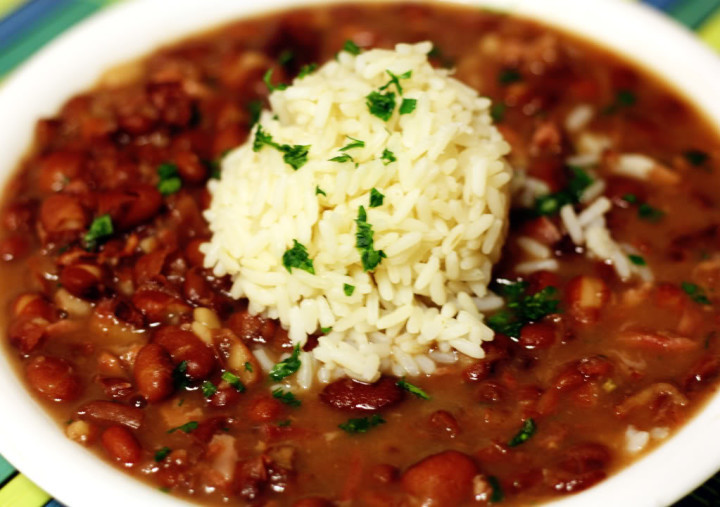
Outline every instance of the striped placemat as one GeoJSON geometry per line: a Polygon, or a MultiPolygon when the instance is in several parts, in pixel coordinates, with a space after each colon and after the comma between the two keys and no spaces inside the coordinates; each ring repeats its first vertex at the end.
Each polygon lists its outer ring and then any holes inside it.
{"type": "MultiPolygon", "coordinates": [[[[68,28],[110,4],[120,0],[0,0],[0,80],[44,45],[68,28]]],[[[708,44],[720,51],[720,0],[627,0],[641,1],[662,11],[693,30],[708,44]]],[[[16,470],[0,455],[0,507],[64,507],[16,470]]],[[[674,507],[699,507],[720,506],[720,473],[678,503],[674,507]]]]}

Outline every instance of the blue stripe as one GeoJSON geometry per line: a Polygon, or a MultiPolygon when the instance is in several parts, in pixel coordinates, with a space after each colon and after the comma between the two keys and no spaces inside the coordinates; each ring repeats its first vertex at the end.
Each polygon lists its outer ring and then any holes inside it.
{"type": "Polygon", "coordinates": [[[64,505],[55,500],[50,500],[50,501],[46,503],[43,507],[65,507],[64,505]]]}
{"type": "Polygon", "coordinates": [[[671,8],[676,4],[677,4],[679,0],[641,0],[645,3],[652,6],[662,10],[667,10],[671,8]]]}
{"type": "Polygon", "coordinates": [[[46,18],[50,17],[58,10],[64,7],[72,2],[72,0],[30,0],[6,17],[0,20],[0,51],[33,30],[34,26],[46,18]]]}

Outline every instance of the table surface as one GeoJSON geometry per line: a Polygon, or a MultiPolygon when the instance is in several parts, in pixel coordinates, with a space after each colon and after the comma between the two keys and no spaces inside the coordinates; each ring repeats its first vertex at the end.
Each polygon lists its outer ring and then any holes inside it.
{"type": "MultiPolygon", "coordinates": [[[[121,0],[0,0],[0,81],[22,62],[58,35],[80,21],[111,4],[121,0]]],[[[720,0],[627,0],[641,1],[658,9],[695,31],[702,40],[720,52],[720,0]]],[[[63,507],[47,494],[0,456],[0,507],[63,507]]],[[[675,507],[695,507],[720,506],[720,472],[675,505],[675,507]]]]}

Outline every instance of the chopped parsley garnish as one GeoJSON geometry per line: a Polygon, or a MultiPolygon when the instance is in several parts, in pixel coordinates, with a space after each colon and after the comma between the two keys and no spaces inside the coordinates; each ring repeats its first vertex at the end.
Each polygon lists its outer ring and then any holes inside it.
{"type": "Polygon", "coordinates": [[[703,289],[699,286],[693,283],[687,282],[682,282],[681,287],[684,292],[695,302],[700,304],[707,305],[711,304],[703,289]]]}
{"type": "Polygon", "coordinates": [[[500,71],[498,75],[498,83],[502,85],[508,85],[522,80],[522,76],[517,69],[507,68],[500,71]]]}
{"type": "Polygon", "coordinates": [[[258,152],[266,145],[274,148],[283,153],[283,160],[295,170],[297,170],[307,162],[308,155],[310,146],[306,145],[281,145],[273,141],[272,135],[265,132],[261,125],[258,125],[253,143],[253,151],[258,152]]]}
{"type": "Polygon", "coordinates": [[[343,286],[343,290],[346,296],[352,296],[353,292],[354,294],[355,287],[356,286],[345,283],[343,286]]]}
{"type": "Polygon", "coordinates": [[[435,60],[440,63],[442,67],[447,68],[452,68],[454,64],[453,60],[445,55],[443,50],[439,47],[437,45],[433,44],[432,50],[428,53],[428,57],[435,60]]]}
{"type": "Polygon", "coordinates": [[[295,59],[295,52],[289,49],[284,49],[278,57],[278,62],[281,66],[286,67],[295,59]]]}
{"type": "Polygon", "coordinates": [[[156,462],[160,462],[162,461],[170,454],[171,450],[170,448],[166,446],[159,449],[155,452],[154,458],[156,462]]]}
{"type": "Polygon", "coordinates": [[[689,150],[683,153],[684,158],[692,165],[696,167],[699,167],[703,165],[708,161],[709,155],[705,152],[698,150],[689,150]]]}
{"type": "Polygon", "coordinates": [[[402,101],[399,111],[400,114],[403,115],[412,113],[416,109],[417,99],[407,98],[402,101]]]}
{"type": "Polygon", "coordinates": [[[383,91],[387,89],[393,85],[395,86],[399,95],[403,96],[403,90],[399,80],[402,79],[409,79],[412,75],[412,71],[410,70],[400,75],[395,74],[389,70],[385,70],[389,74],[391,78],[389,82],[379,88],[379,91],[383,91]]]}
{"type": "Polygon", "coordinates": [[[367,221],[367,214],[363,206],[359,206],[358,213],[358,217],[356,220],[357,227],[356,238],[356,247],[360,253],[364,271],[373,271],[386,255],[383,251],[374,249],[374,233],[371,226],[367,221]]]}
{"type": "Polygon", "coordinates": [[[656,222],[663,218],[665,212],[659,209],[653,207],[646,203],[642,203],[638,208],[638,217],[644,220],[652,222],[656,222]]]}
{"type": "Polygon", "coordinates": [[[249,372],[251,373],[254,371],[253,368],[252,364],[249,361],[244,363],[244,369],[249,372]]]}
{"type": "Polygon", "coordinates": [[[406,381],[404,376],[397,381],[396,385],[401,388],[422,399],[426,400],[430,400],[431,398],[424,390],[406,381]]]}
{"type": "Polygon", "coordinates": [[[638,202],[638,198],[635,194],[627,193],[629,194],[624,194],[622,197],[623,200],[629,203],[634,204],[638,202]]]}
{"type": "Polygon", "coordinates": [[[634,92],[626,89],[620,89],[616,94],[614,101],[603,110],[603,114],[611,114],[616,112],[624,108],[630,107],[636,104],[637,100],[637,97],[634,92]]]}
{"type": "Polygon", "coordinates": [[[346,153],[329,159],[329,161],[334,162],[343,163],[348,162],[355,163],[354,159],[348,154],[346,153]]]}
{"type": "Polygon", "coordinates": [[[372,91],[366,98],[366,103],[371,114],[387,122],[391,117],[396,105],[395,97],[395,93],[393,92],[380,93],[376,91],[372,91]]]}
{"type": "Polygon", "coordinates": [[[248,111],[250,114],[250,127],[254,126],[258,122],[263,106],[263,102],[259,100],[254,100],[249,102],[247,106],[248,111]]]}
{"type": "Polygon", "coordinates": [[[285,404],[293,407],[297,407],[301,406],[301,401],[293,393],[288,391],[284,391],[280,388],[276,388],[272,392],[273,397],[278,400],[285,404]]]}
{"type": "Polygon", "coordinates": [[[301,362],[299,358],[300,350],[300,346],[296,345],[291,356],[280,362],[274,365],[269,374],[270,378],[275,381],[279,381],[288,376],[296,372],[301,367],[301,362]]]}
{"type": "Polygon", "coordinates": [[[328,327],[321,327],[320,329],[321,333],[325,335],[329,334],[332,330],[332,326],[328,327]]]}
{"type": "Polygon", "coordinates": [[[645,260],[642,256],[633,254],[629,254],[628,257],[632,264],[639,266],[646,266],[647,264],[645,260]]]}
{"type": "Polygon", "coordinates": [[[395,155],[393,152],[386,148],[383,152],[382,156],[381,157],[382,160],[384,165],[387,165],[397,160],[395,155]]]}
{"type": "Polygon", "coordinates": [[[370,192],[370,198],[369,207],[372,208],[378,207],[382,205],[384,201],[385,196],[381,193],[375,188],[373,187],[370,192]]]}
{"type": "Polygon", "coordinates": [[[515,447],[525,442],[531,438],[536,431],[536,424],[532,418],[529,418],[524,421],[521,429],[508,443],[508,447],[515,447]]]}
{"type": "Polygon", "coordinates": [[[211,397],[217,392],[217,387],[210,381],[206,380],[202,383],[201,388],[204,397],[206,398],[210,398],[211,397]]]}
{"type": "Polygon", "coordinates": [[[326,192],[322,190],[319,186],[316,186],[315,193],[316,195],[320,195],[327,196],[326,192]]]}
{"type": "Polygon", "coordinates": [[[538,215],[552,215],[558,213],[562,207],[568,204],[574,204],[578,202],[584,190],[592,184],[592,179],[582,168],[571,166],[572,176],[566,188],[560,191],[545,195],[537,198],[535,204],[535,210],[538,215]]]}
{"type": "Polygon", "coordinates": [[[189,383],[189,380],[186,373],[187,371],[187,361],[183,360],[175,367],[172,373],[173,380],[174,384],[177,389],[183,389],[187,387],[189,383]]]}
{"type": "Polygon", "coordinates": [[[373,414],[372,416],[360,418],[352,418],[345,422],[340,424],[339,428],[351,434],[361,433],[365,433],[369,430],[386,422],[379,414],[373,414]]]}
{"type": "Polygon", "coordinates": [[[490,498],[490,502],[495,503],[499,503],[503,501],[504,497],[504,493],[502,489],[498,479],[494,476],[488,476],[487,478],[490,485],[492,489],[492,492],[490,498]]]}
{"type": "Polygon", "coordinates": [[[361,53],[361,49],[351,40],[346,40],[343,46],[343,51],[347,52],[353,55],[358,55],[361,53]]]}
{"type": "Polygon", "coordinates": [[[198,421],[190,421],[182,425],[172,428],[167,431],[168,434],[171,434],[179,430],[187,434],[191,433],[193,431],[198,428],[198,421]]]}
{"type": "Polygon", "coordinates": [[[109,214],[105,214],[95,218],[92,222],[87,232],[84,237],[84,242],[87,249],[94,249],[97,245],[99,241],[112,235],[114,231],[112,220],[109,214]]]}
{"type": "Polygon", "coordinates": [[[287,419],[279,421],[277,423],[278,428],[279,427],[287,427],[291,425],[292,421],[290,419],[287,419]]]}
{"type": "Polygon", "coordinates": [[[316,63],[309,63],[311,64],[303,65],[301,68],[297,77],[297,79],[302,79],[316,70],[318,66],[316,63]]]}
{"type": "Polygon", "coordinates": [[[524,281],[508,283],[500,285],[500,291],[507,301],[507,307],[487,319],[488,326],[496,332],[512,337],[518,337],[521,329],[525,324],[539,320],[549,314],[555,313],[559,304],[556,287],[548,286],[533,295],[526,295],[528,283],[524,281]]]}
{"type": "Polygon", "coordinates": [[[157,173],[159,177],[159,181],[157,185],[157,188],[160,193],[165,196],[178,192],[182,186],[182,181],[179,175],[177,165],[170,163],[164,163],[157,167],[157,173]]]}
{"type": "Polygon", "coordinates": [[[288,85],[283,83],[278,83],[277,85],[273,85],[271,81],[273,72],[274,72],[274,68],[268,69],[263,78],[263,80],[267,87],[270,92],[277,90],[281,91],[286,89],[288,85]]]}
{"type": "Polygon", "coordinates": [[[306,247],[296,240],[293,240],[293,247],[289,249],[283,254],[282,261],[283,265],[289,273],[292,273],[292,268],[300,269],[308,272],[312,274],[315,274],[313,262],[309,257],[306,247]]]}
{"type": "Polygon", "coordinates": [[[491,106],[490,113],[492,120],[497,123],[501,123],[504,120],[507,107],[504,102],[494,102],[491,106]]]}
{"type": "Polygon", "coordinates": [[[346,136],[347,138],[351,140],[351,142],[338,150],[342,152],[348,151],[349,149],[362,148],[365,146],[365,142],[361,140],[354,138],[350,136],[346,136]]]}
{"type": "Polygon", "coordinates": [[[170,493],[171,489],[172,488],[166,487],[162,487],[158,488],[161,492],[166,493],[170,493]]]}
{"type": "MultiPolygon", "coordinates": [[[[245,386],[237,375],[229,371],[225,371],[221,376],[222,379],[239,392],[243,393],[246,389],[245,386]]],[[[252,365],[249,363],[245,363],[245,369],[250,372],[252,372],[252,365]],[[248,364],[250,367],[248,370],[248,364]]]]}

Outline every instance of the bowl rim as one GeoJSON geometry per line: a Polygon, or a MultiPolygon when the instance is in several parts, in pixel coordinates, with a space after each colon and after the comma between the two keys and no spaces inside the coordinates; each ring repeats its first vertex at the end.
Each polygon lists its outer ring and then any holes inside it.
{"type": "MultiPolygon", "coordinates": [[[[36,119],[54,113],[66,99],[92,86],[103,71],[117,64],[145,55],[159,46],[232,20],[278,9],[313,4],[302,0],[265,0],[261,3],[250,0],[173,0],[173,15],[168,17],[166,0],[129,0],[101,11],[62,34],[10,75],[0,88],[0,132],[0,183],[3,187],[29,145],[36,119]]],[[[720,76],[720,58],[683,27],[647,7],[620,0],[454,0],[458,4],[489,7],[529,17],[595,43],[646,69],[673,86],[704,114],[714,128],[720,131],[720,90],[711,84],[720,76]]],[[[0,419],[0,452],[22,472],[63,503],[75,507],[94,506],[101,502],[109,507],[131,504],[165,506],[191,505],[179,498],[169,496],[121,471],[68,439],[19,379],[9,351],[0,355],[0,393],[6,416],[0,419]]],[[[712,438],[720,419],[720,394],[715,394],[695,416],[654,450],[591,489],[551,503],[556,506],[664,505],[679,499],[720,469],[720,440],[712,438]]]]}

